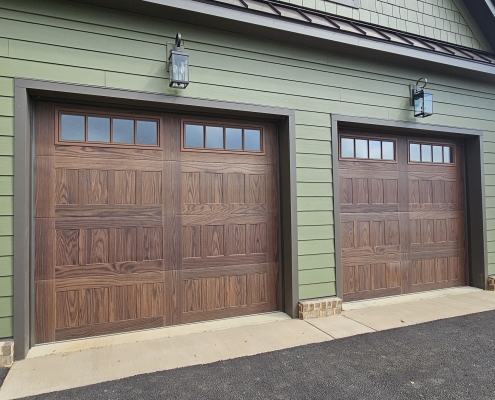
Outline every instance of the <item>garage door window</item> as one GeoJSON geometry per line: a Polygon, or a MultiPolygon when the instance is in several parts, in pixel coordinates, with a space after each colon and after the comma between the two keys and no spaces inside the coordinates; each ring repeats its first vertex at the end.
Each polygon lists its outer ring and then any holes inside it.
{"type": "Polygon", "coordinates": [[[422,163],[435,163],[452,164],[454,163],[453,154],[453,149],[451,146],[447,146],[438,144],[420,143],[409,143],[409,161],[413,163],[419,162],[422,163]]]}
{"type": "Polygon", "coordinates": [[[183,149],[186,150],[242,152],[259,153],[263,154],[262,129],[221,126],[211,124],[184,123],[183,136],[183,149]]]}
{"type": "Polygon", "coordinates": [[[393,141],[370,139],[341,137],[341,158],[346,159],[365,159],[374,160],[395,161],[395,142],[393,141]]]}
{"type": "Polygon", "coordinates": [[[110,116],[79,114],[60,112],[59,117],[59,126],[58,141],[64,144],[75,143],[99,144],[118,145],[158,146],[158,120],[148,120],[137,118],[122,118],[110,116]]]}

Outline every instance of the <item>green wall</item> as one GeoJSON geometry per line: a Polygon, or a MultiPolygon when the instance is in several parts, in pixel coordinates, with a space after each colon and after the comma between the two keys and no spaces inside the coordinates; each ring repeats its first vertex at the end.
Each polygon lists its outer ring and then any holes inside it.
{"type": "Polygon", "coordinates": [[[436,73],[333,54],[219,31],[66,2],[44,1],[0,0],[0,337],[10,336],[12,332],[13,138],[13,80],[14,76],[180,95],[292,108],[296,110],[298,215],[300,297],[305,298],[335,295],[335,274],[330,119],[331,113],[407,121],[413,120],[409,99],[409,85],[421,76],[427,76],[435,99],[435,116],[419,122],[485,130],[485,161],[490,273],[495,273],[495,86],[436,73]],[[165,64],[167,42],[172,41],[178,31],[182,33],[191,62],[191,83],[185,91],[175,91],[168,88],[165,64]]]}

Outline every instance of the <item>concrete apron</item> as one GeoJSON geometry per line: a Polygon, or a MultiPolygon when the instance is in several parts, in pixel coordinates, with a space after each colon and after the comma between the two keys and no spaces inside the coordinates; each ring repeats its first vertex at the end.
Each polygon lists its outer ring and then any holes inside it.
{"type": "Polygon", "coordinates": [[[342,315],[304,321],[291,319],[283,313],[272,313],[149,330],[116,335],[36,346],[30,350],[27,358],[13,365],[0,391],[0,399],[11,399],[72,388],[136,375],[246,356],[382,330],[495,309],[495,293],[471,288],[454,288],[437,291],[375,300],[345,303],[342,315]]]}

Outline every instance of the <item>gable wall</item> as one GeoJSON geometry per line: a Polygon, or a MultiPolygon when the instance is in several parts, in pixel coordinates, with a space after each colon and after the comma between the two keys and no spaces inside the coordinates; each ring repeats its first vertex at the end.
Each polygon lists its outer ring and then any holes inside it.
{"type": "Polygon", "coordinates": [[[358,9],[339,4],[338,0],[334,1],[324,0],[283,0],[288,3],[313,9],[402,31],[481,50],[490,50],[490,46],[486,42],[469,13],[465,8],[461,0],[360,0],[360,8],[358,9]]]}

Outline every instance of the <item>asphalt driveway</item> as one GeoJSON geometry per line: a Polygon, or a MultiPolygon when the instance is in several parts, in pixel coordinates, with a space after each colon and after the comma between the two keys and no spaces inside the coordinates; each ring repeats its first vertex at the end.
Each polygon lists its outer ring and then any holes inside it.
{"type": "Polygon", "coordinates": [[[142,375],[65,391],[36,396],[30,399],[254,399],[419,399],[495,399],[495,311],[471,315],[369,334],[220,362],[142,375]]]}

